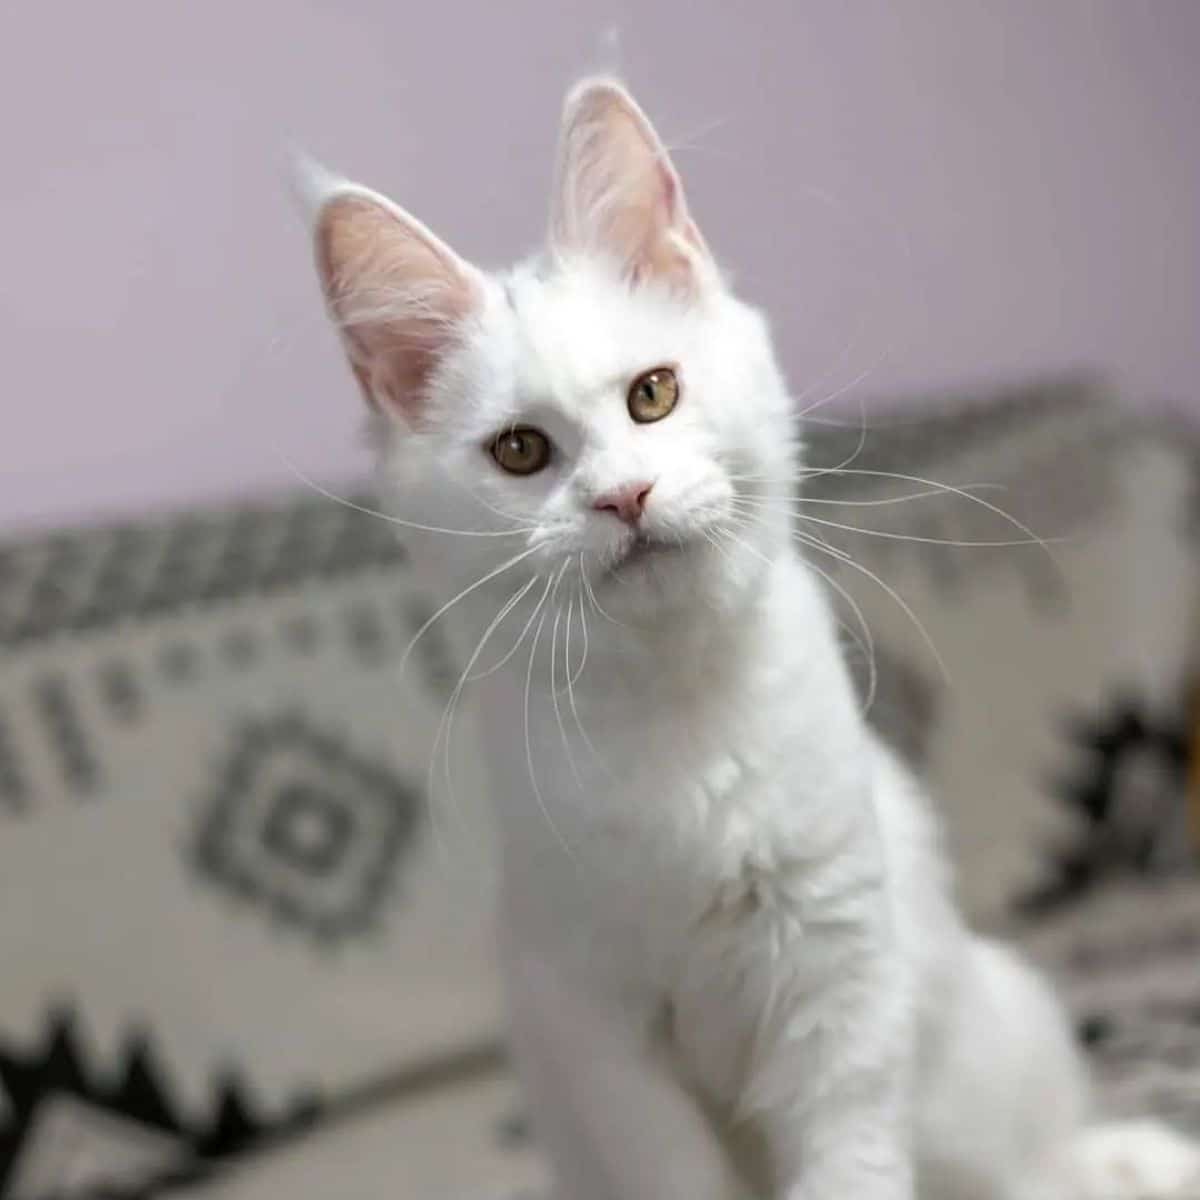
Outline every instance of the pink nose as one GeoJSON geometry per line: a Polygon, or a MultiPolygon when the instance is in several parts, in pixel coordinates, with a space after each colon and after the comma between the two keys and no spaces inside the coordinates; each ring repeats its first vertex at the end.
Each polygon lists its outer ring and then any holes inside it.
{"type": "Polygon", "coordinates": [[[647,498],[653,487],[653,483],[642,481],[626,484],[603,493],[594,500],[593,505],[594,510],[611,512],[621,520],[629,524],[636,524],[643,514],[647,498]]]}

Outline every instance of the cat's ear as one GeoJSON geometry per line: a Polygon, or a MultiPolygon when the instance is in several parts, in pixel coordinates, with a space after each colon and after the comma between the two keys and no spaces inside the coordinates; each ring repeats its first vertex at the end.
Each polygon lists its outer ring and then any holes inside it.
{"type": "Polygon", "coordinates": [[[568,95],[564,109],[551,215],[550,244],[557,252],[600,252],[616,259],[625,275],[634,280],[655,279],[693,292],[714,267],[704,242],[688,211],[681,181],[664,147],[644,113],[620,84],[605,78],[582,81],[568,95]]]}
{"type": "Polygon", "coordinates": [[[301,184],[312,219],[316,265],[330,314],[339,329],[350,363],[369,403],[414,424],[422,422],[430,377],[484,301],[483,276],[435,236],[424,225],[380,195],[310,168],[301,184]]]}

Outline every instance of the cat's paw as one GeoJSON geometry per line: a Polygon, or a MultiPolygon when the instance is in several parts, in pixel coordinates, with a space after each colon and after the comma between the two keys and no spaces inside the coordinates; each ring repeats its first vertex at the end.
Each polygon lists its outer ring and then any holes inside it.
{"type": "Polygon", "coordinates": [[[1148,1121],[1125,1124],[1102,1125],[1084,1132],[1073,1157],[1078,1192],[1071,1200],[1200,1200],[1200,1147],[1164,1126],[1148,1121]]]}

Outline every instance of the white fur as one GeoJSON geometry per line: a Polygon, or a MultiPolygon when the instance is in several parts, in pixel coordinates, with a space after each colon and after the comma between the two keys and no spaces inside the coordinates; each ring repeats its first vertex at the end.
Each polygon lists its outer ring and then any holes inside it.
{"type": "MultiPolygon", "coordinates": [[[[577,90],[568,106],[558,204],[552,253],[482,282],[479,301],[445,349],[418,405],[379,418],[382,471],[397,519],[413,526],[407,535],[429,583],[441,591],[464,642],[460,694],[476,696],[502,846],[501,934],[517,1060],[563,1197],[573,1200],[711,1200],[749,1194],[786,1200],[934,1200],[1100,1200],[1200,1196],[1200,1154],[1162,1128],[1090,1128],[1084,1073],[1063,1014],[1044,983],[1010,951],[970,936],[956,914],[936,825],[920,789],[862,721],[821,582],[794,549],[786,506],[796,469],[792,410],[763,319],[721,285],[680,195],[637,194],[610,255],[594,227],[570,237],[598,207],[580,180],[572,113],[587,107],[586,153],[606,154],[605,112],[624,122],[599,177],[610,190],[627,154],[666,158],[640,113],[616,86],[602,81],[577,90]],[[649,534],[687,547],[620,570],[631,532],[591,500],[635,478],[654,481],[644,522],[649,534]],[[486,451],[490,437],[518,422],[541,427],[556,447],[551,466],[530,478],[503,474],[486,451]],[[624,397],[631,378],[659,364],[675,364],[683,390],[677,410],[655,425],[631,422],[624,397]]],[[[644,169],[645,187],[677,187],[673,171],[644,169]]]]}

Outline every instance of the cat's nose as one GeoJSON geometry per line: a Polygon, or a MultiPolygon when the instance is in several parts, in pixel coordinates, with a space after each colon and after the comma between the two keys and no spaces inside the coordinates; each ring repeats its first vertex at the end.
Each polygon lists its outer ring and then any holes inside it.
{"type": "Polygon", "coordinates": [[[609,490],[596,497],[593,503],[594,510],[610,512],[624,522],[631,525],[636,524],[643,514],[647,498],[653,487],[653,482],[637,481],[609,490]]]}

